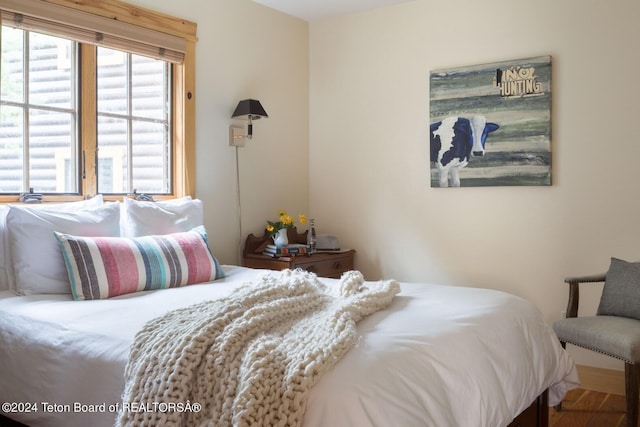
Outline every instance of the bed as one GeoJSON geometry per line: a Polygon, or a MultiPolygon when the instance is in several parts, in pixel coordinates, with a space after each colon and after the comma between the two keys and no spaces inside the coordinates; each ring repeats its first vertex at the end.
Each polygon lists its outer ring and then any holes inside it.
{"type": "MultiPolygon", "coordinates": [[[[387,306],[363,318],[356,325],[358,340],[313,386],[308,394],[302,424],[306,427],[335,426],[469,426],[545,425],[548,406],[558,404],[568,390],[579,385],[574,364],[536,308],[524,299],[494,290],[421,283],[399,283],[400,290],[387,306]],[[535,424],[520,422],[519,414],[531,414],[535,424]]],[[[108,298],[77,300],[73,294],[16,293],[16,288],[0,291],[0,398],[4,416],[31,426],[113,426],[126,385],[125,376],[132,346],[139,331],[159,317],[207,301],[220,301],[241,288],[277,273],[237,266],[220,266],[223,277],[211,281],[179,287],[126,293],[108,298]]],[[[331,291],[341,285],[340,279],[318,278],[331,291]]],[[[377,282],[366,282],[365,286],[374,286],[377,282]]]]}

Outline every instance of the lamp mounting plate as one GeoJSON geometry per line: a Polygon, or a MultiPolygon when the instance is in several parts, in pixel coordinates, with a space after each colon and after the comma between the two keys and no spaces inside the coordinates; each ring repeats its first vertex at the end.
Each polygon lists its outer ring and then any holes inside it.
{"type": "Polygon", "coordinates": [[[245,147],[245,140],[246,136],[245,131],[243,127],[235,126],[231,125],[229,128],[229,145],[236,147],[245,147]]]}

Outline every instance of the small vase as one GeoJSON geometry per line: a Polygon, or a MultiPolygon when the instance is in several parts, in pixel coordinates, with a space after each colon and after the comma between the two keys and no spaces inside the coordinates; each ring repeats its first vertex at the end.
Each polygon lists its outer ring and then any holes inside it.
{"type": "Polygon", "coordinates": [[[273,236],[272,236],[274,243],[277,247],[282,247],[287,245],[288,243],[287,229],[285,227],[284,229],[277,230],[279,231],[273,236]]]}

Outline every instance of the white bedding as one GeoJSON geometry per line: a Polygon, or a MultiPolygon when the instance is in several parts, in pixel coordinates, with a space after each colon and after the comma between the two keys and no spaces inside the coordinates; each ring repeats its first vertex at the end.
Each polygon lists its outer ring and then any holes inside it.
{"type": "MultiPolygon", "coordinates": [[[[555,405],[578,381],[574,364],[536,308],[524,299],[493,290],[401,282],[402,291],[395,298],[390,308],[371,315],[358,324],[361,341],[312,389],[304,420],[305,427],[334,426],[466,426],[505,426],[546,389],[550,388],[549,405],[555,405]]],[[[204,300],[227,295],[235,286],[252,280],[262,271],[224,265],[228,277],[213,283],[132,294],[105,300],[73,301],[70,295],[40,295],[16,296],[10,291],[0,291],[0,403],[15,402],[13,409],[37,408],[37,412],[13,412],[3,414],[32,426],[112,426],[116,414],[108,410],[120,402],[129,347],[136,333],[146,322],[171,310],[204,300]]],[[[337,280],[321,279],[330,285],[337,280]]]]}

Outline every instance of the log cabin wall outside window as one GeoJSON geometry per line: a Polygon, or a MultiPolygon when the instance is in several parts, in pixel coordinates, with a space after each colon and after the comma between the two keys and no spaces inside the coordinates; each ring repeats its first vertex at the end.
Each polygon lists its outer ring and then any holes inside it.
{"type": "Polygon", "coordinates": [[[0,6],[2,20],[0,86],[0,202],[13,202],[30,189],[44,195],[44,201],[61,201],[82,199],[100,193],[107,199],[119,199],[135,190],[162,199],[195,194],[195,60],[196,24],[115,0],[107,0],[77,4],[72,0],[3,0],[0,6]]]}

